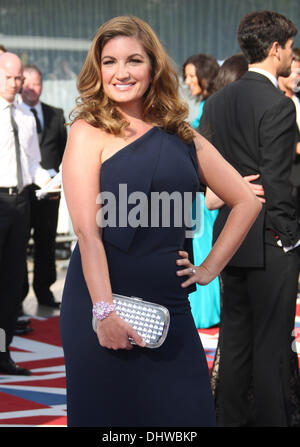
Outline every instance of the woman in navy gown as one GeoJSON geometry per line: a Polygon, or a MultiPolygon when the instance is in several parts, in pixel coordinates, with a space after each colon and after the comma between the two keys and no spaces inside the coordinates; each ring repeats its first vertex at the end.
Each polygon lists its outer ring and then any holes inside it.
{"type": "Polygon", "coordinates": [[[178,95],[178,79],[166,54],[152,29],[140,19],[126,16],[113,18],[100,27],[94,39],[78,81],[80,97],[75,110],[63,161],[63,178],[64,190],[74,229],[78,237],[78,243],[71,257],[64,290],[61,309],[61,334],[66,364],[68,425],[106,427],[123,426],[215,426],[215,414],[205,355],[190,310],[188,294],[194,283],[206,284],[216,277],[238,247],[259,212],[259,203],[235,170],[220,157],[217,151],[185,122],[188,112],[178,95]],[[232,209],[226,227],[208,256],[200,266],[193,266],[184,250],[188,225],[185,218],[177,224],[183,208],[170,201],[170,222],[166,227],[159,216],[158,221],[145,223],[141,216],[151,216],[151,201],[154,195],[162,192],[170,196],[175,193],[183,198],[198,193],[200,182],[207,183],[232,209]],[[146,348],[142,337],[113,310],[112,293],[139,297],[167,306],[171,316],[169,332],[163,345],[155,349],[146,348]],[[115,208],[110,225],[105,226],[100,218],[103,192],[114,199],[115,208]],[[132,216],[135,211],[132,194],[138,192],[149,198],[147,205],[134,215],[141,218],[141,225],[132,225],[132,216]],[[99,306],[103,312],[98,315],[97,334],[92,327],[92,310],[99,306]],[[129,221],[124,225],[124,214],[129,221]],[[131,344],[129,338],[134,340],[136,345],[131,344]],[[124,189],[128,196],[124,201],[124,189]]]}

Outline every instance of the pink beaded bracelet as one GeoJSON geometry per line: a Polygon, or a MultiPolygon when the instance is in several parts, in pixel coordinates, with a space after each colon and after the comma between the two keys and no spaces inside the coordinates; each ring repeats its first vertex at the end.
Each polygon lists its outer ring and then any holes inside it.
{"type": "Polygon", "coordinates": [[[102,320],[108,316],[111,312],[115,310],[115,304],[109,304],[109,303],[105,301],[102,301],[94,303],[93,308],[93,314],[96,318],[98,320],[102,320]]]}

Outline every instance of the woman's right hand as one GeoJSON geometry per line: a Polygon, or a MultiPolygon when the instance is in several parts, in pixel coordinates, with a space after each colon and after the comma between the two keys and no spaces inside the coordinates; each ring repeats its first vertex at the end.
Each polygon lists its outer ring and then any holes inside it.
{"type": "Polygon", "coordinates": [[[97,328],[97,332],[98,338],[100,345],[109,349],[117,350],[122,349],[131,350],[133,347],[132,343],[129,342],[129,337],[133,339],[137,346],[144,347],[145,343],[142,338],[126,321],[121,318],[113,311],[107,317],[102,320],[98,320],[97,328]]]}
{"type": "Polygon", "coordinates": [[[261,203],[266,203],[266,201],[264,197],[264,190],[262,185],[253,183],[252,182],[256,180],[260,177],[260,174],[256,174],[252,175],[242,177],[244,178],[244,179],[248,184],[261,203]]]}
{"type": "MultiPolygon", "coordinates": [[[[260,174],[255,174],[251,175],[245,176],[243,178],[257,198],[261,203],[266,203],[266,199],[262,196],[264,196],[264,190],[262,185],[253,183],[252,182],[256,180],[260,177],[260,174]]],[[[207,190],[205,200],[206,207],[210,210],[213,210],[221,208],[224,204],[224,201],[217,196],[210,188],[207,188],[207,190]]]]}

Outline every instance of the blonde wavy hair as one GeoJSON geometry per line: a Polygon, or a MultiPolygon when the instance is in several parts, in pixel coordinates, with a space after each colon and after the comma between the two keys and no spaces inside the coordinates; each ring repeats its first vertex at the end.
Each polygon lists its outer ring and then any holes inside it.
{"type": "Polygon", "coordinates": [[[168,132],[177,134],[183,141],[187,142],[193,139],[193,132],[189,124],[185,121],[188,115],[188,107],[179,97],[179,80],[170,60],[156,35],[150,26],[142,20],[133,16],[119,16],[108,21],[99,28],[94,38],[77,82],[77,86],[79,93],[75,107],[70,115],[71,124],[81,118],[94,127],[101,128],[107,132],[117,136],[124,135],[124,131],[129,125],[118,109],[116,103],[107,97],[103,89],[101,75],[101,53],[106,43],[114,37],[122,35],[139,39],[150,59],[152,70],[152,81],[144,96],[143,113],[144,120],[160,127],[168,132]]]}

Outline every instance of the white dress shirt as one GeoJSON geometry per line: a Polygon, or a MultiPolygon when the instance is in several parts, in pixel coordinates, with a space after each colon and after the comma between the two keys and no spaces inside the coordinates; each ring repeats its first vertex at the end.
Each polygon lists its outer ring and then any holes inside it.
{"type": "MultiPolygon", "coordinates": [[[[39,102],[33,107],[32,107],[28,105],[24,102],[20,102],[21,107],[25,109],[28,112],[32,114],[32,110],[30,109],[34,108],[36,110],[41,126],[42,131],[44,128],[44,118],[43,114],[42,107],[41,103],[39,102]]],[[[57,175],[57,171],[55,169],[51,168],[52,169],[48,169],[48,173],[50,176],[52,178],[57,175]]]]}
{"type": "MultiPolygon", "coordinates": [[[[14,119],[18,127],[18,134],[20,145],[20,154],[24,187],[29,184],[34,183],[41,187],[48,181],[50,177],[48,171],[44,169],[40,166],[41,157],[36,128],[35,120],[32,112],[28,112],[17,103],[13,103],[13,107],[12,111],[14,119]]],[[[16,155],[14,135],[10,117],[10,103],[0,96],[0,187],[13,187],[17,185],[16,155]]]]}
{"type": "Polygon", "coordinates": [[[26,102],[21,102],[21,106],[26,110],[31,113],[32,113],[31,110],[33,108],[36,110],[41,126],[42,130],[44,127],[44,120],[41,103],[39,102],[33,107],[30,106],[25,103],[26,102]]]}
{"type": "Polygon", "coordinates": [[[292,99],[295,105],[296,109],[296,118],[299,131],[300,133],[300,102],[299,98],[295,95],[293,95],[292,99]]]}
{"type": "Polygon", "coordinates": [[[250,71],[255,72],[260,74],[263,75],[269,79],[276,88],[278,88],[278,81],[275,76],[268,71],[260,68],[252,67],[247,70],[250,71]]]}

